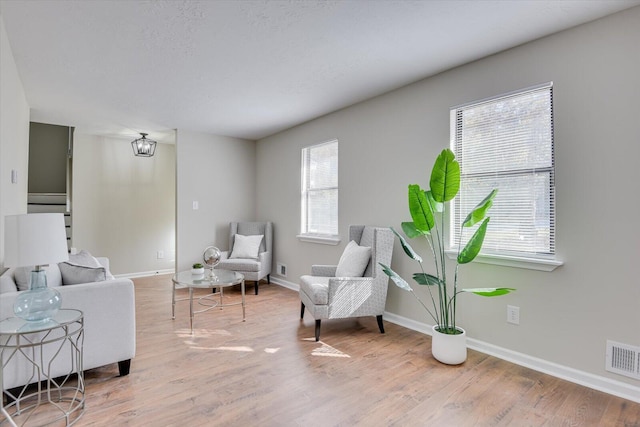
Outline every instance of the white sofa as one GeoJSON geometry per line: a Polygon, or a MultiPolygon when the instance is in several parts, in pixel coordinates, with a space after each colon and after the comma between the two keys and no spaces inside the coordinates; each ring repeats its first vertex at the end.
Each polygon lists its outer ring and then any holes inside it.
{"type": "MultiPolygon", "coordinates": [[[[97,282],[68,285],[63,286],[54,276],[53,280],[48,279],[49,286],[54,287],[60,292],[62,299],[62,308],[71,308],[81,310],[84,314],[83,370],[86,370],[118,362],[120,375],[125,375],[129,373],[131,359],[135,356],[136,344],[135,301],[134,286],[131,280],[122,278],[116,279],[109,272],[109,260],[105,258],[95,258],[105,268],[107,280],[97,282]]],[[[0,320],[13,316],[13,303],[19,293],[15,278],[16,269],[9,269],[0,278],[0,320]]],[[[25,385],[32,377],[31,370],[21,364],[19,358],[14,357],[9,365],[2,370],[3,387],[7,389],[25,385]]],[[[69,363],[62,358],[61,362],[53,365],[51,375],[53,377],[68,373],[69,363]]]]}

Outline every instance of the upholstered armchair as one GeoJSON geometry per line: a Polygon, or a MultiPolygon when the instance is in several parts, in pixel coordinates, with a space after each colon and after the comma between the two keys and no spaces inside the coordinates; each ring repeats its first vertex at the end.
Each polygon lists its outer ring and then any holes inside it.
{"type": "Polygon", "coordinates": [[[394,236],[390,229],[367,226],[350,226],[349,233],[350,240],[341,257],[338,265],[312,265],[311,275],[305,275],[300,278],[301,320],[304,316],[306,307],[315,320],[315,339],[319,342],[321,319],[348,318],[366,316],[376,316],[380,332],[385,333],[382,318],[384,312],[389,278],[383,272],[379,262],[390,266],[394,241],[394,236]]]}
{"type": "Polygon", "coordinates": [[[270,283],[270,276],[272,265],[272,222],[231,222],[229,232],[229,250],[222,253],[221,260],[216,268],[236,271],[244,275],[245,280],[255,281],[255,295],[258,295],[259,289],[259,281],[265,277],[267,278],[267,283],[270,283]]]}

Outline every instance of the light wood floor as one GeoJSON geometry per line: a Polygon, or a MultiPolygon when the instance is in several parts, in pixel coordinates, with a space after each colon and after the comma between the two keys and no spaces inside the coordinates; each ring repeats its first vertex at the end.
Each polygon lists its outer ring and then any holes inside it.
{"type": "MultiPolygon", "coordinates": [[[[260,295],[254,296],[252,286],[247,289],[247,322],[241,322],[241,307],[230,307],[196,315],[194,336],[190,335],[188,327],[188,302],[179,303],[175,320],[171,320],[171,286],[170,275],[135,280],[137,304],[137,351],[129,376],[118,378],[116,364],[86,372],[87,409],[78,426],[372,426],[640,426],[640,405],[549,376],[473,351],[463,366],[447,367],[433,360],[430,354],[430,337],[386,322],[386,335],[379,334],[375,318],[323,322],[321,342],[315,343],[313,321],[309,316],[299,321],[299,301],[297,293],[276,285],[260,285],[260,295]]],[[[239,301],[239,290],[225,291],[227,301],[239,301]]]]}

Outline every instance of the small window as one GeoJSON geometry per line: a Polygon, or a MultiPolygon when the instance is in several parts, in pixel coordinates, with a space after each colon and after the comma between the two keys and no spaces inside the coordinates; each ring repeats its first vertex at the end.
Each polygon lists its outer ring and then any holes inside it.
{"type": "Polygon", "coordinates": [[[334,140],[308,147],[302,149],[301,186],[301,237],[316,238],[320,241],[325,238],[328,243],[338,242],[338,181],[338,140],[334,140]]]}
{"type": "Polygon", "coordinates": [[[461,223],[470,210],[494,188],[499,190],[489,214],[491,218],[481,253],[489,255],[510,256],[538,259],[553,259],[555,254],[555,200],[553,109],[552,83],[450,109],[451,121],[452,148],[461,167],[461,185],[459,195],[451,206],[450,215],[450,249],[456,249],[462,232],[462,241],[466,241],[474,230],[461,230],[461,223]]]}

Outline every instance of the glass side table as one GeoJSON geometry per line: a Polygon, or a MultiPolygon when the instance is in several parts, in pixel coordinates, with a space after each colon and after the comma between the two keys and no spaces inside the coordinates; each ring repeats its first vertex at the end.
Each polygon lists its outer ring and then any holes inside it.
{"type": "Polygon", "coordinates": [[[85,411],[85,389],[83,365],[84,318],[81,310],[69,309],[61,309],[51,320],[44,322],[28,322],[18,318],[10,318],[0,321],[0,385],[2,392],[2,414],[6,420],[0,419],[0,425],[46,425],[55,424],[69,426],[76,422],[85,411]],[[27,384],[14,387],[15,382],[21,383],[24,376],[28,377],[27,384]]]}

